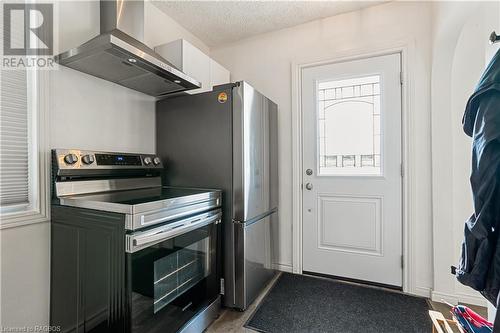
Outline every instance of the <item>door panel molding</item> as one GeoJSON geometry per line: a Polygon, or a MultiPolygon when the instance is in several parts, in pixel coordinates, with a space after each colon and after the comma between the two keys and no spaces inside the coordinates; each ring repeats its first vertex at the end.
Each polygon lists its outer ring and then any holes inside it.
{"type": "Polygon", "coordinates": [[[403,268],[403,291],[422,296],[430,296],[430,288],[426,286],[417,286],[416,281],[416,248],[417,236],[414,226],[416,222],[414,203],[412,199],[416,197],[416,185],[418,181],[411,166],[413,161],[417,158],[415,151],[414,106],[413,101],[415,97],[413,73],[413,64],[416,56],[414,39],[404,39],[376,47],[364,47],[333,54],[329,59],[310,58],[306,59],[297,59],[291,63],[292,87],[292,204],[293,209],[292,220],[293,239],[292,244],[292,268],[294,273],[302,274],[302,231],[303,223],[302,218],[303,214],[302,207],[302,126],[301,73],[303,69],[312,66],[360,59],[397,53],[401,53],[402,87],[402,169],[403,177],[402,181],[403,217],[403,253],[405,264],[403,268]]]}
{"type": "Polygon", "coordinates": [[[317,239],[318,249],[329,251],[338,251],[364,255],[377,256],[383,256],[382,224],[381,222],[383,218],[382,207],[383,196],[357,196],[353,195],[347,196],[342,195],[322,194],[320,193],[317,198],[318,224],[317,239]],[[323,237],[327,233],[323,232],[326,225],[322,223],[325,204],[326,202],[333,203],[339,203],[344,204],[348,203],[369,205],[373,206],[375,215],[374,228],[376,231],[376,235],[373,240],[373,246],[354,246],[345,242],[337,241],[333,240],[330,242],[323,237]]]}

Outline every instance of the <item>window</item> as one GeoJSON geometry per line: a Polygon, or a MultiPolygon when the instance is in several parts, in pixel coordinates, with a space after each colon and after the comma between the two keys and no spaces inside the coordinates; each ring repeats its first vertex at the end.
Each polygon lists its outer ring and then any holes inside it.
{"type": "MultiPolygon", "coordinates": [[[[17,67],[10,66],[0,67],[0,228],[10,227],[32,223],[48,221],[49,208],[49,175],[48,168],[49,154],[46,145],[46,120],[45,113],[50,95],[49,82],[49,71],[38,67],[18,65],[17,67]]],[[[24,45],[26,41],[25,28],[21,25],[15,23],[9,31],[12,45],[24,45]]],[[[15,63],[32,63],[38,56],[32,55],[27,57],[20,58],[15,63]]],[[[37,47],[42,40],[37,39],[34,41],[37,47]]],[[[30,44],[33,48],[32,42],[30,38],[30,44]]]]}
{"type": "Polygon", "coordinates": [[[45,130],[44,103],[45,99],[42,95],[48,94],[48,90],[42,92],[41,87],[47,87],[48,76],[47,71],[40,71],[29,69],[0,69],[0,203],[0,228],[22,224],[46,221],[48,210],[48,173],[46,169],[46,164],[48,157],[44,146],[45,142],[40,135],[45,130]]]}
{"type": "Polygon", "coordinates": [[[322,82],[317,85],[317,103],[318,151],[319,155],[318,162],[319,175],[381,175],[381,154],[380,139],[381,135],[380,89],[380,76],[374,75],[366,77],[322,82]]]}
{"type": "Polygon", "coordinates": [[[0,123],[0,167],[1,171],[0,180],[0,205],[2,213],[24,210],[29,206],[30,198],[29,166],[30,154],[29,150],[30,132],[30,125],[28,107],[28,72],[24,69],[18,69],[14,70],[2,70],[1,75],[1,91],[2,95],[0,103],[1,108],[0,123]]]}

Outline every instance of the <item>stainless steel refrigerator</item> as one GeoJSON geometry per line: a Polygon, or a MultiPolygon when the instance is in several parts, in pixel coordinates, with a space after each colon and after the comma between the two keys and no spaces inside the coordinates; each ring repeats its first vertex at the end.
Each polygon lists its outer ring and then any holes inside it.
{"type": "Polygon", "coordinates": [[[278,184],[277,105],[244,81],[216,87],[211,92],[171,97],[158,101],[156,109],[157,153],[163,160],[166,170],[164,181],[165,185],[216,188],[223,190],[223,228],[221,244],[223,263],[221,270],[221,289],[225,306],[245,310],[274,275],[273,260],[277,248],[278,196],[278,184]]]}

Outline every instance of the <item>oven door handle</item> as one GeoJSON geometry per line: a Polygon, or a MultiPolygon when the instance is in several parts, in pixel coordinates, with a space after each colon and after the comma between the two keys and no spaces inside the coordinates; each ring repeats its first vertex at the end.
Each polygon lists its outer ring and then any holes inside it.
{"type": "Polygon", "coordinates": [[[171,225],[153,230],[142,235],[127,235],[128,240],[127,243],[127,252],[134,252],[143,248],[172,238],[177,236],[211,224],[215,222],[217,225],[221,220],[221,212],[207,217],[197,218],[196,217],[187,219],[171,225]]]}

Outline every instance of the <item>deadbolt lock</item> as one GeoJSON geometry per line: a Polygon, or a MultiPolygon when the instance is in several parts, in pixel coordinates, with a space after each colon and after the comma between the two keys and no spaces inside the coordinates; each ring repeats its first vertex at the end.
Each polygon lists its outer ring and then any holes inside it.
{"type": "Polygon", "coordinates": [[[306,175],[310,175],[309,176],[313,174],[313,170],[311,169],[307,169],[306,171],[306,175]]]}

